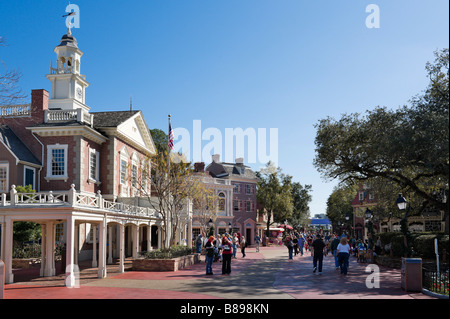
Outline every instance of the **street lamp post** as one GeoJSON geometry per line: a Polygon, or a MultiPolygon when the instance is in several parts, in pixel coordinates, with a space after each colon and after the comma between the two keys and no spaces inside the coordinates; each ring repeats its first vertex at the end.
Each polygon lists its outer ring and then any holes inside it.
{"type": "Polygon", "coordinates": [[[399,194],[398,199],[397,197],[396,203],[399,209],[405,211],[405,214],[401,221],[401,230],[404,236],[403,246],[404,253],[404,257],[407,257],[409,250],[408,239],[409,235],[408,224],[408,216],[410,212],[410,203],[401,195],[403,194],[399,194]]]}

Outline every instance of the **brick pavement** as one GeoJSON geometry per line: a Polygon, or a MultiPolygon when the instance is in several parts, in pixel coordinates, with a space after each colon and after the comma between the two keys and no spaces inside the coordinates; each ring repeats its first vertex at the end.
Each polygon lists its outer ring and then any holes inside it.
{"type": "MultiPolygon", "coordinates": [[[[312,273],[312,256],[297,256],[292,260],[288,260],[286,247],[261,247],[261,253],[256,253],[254,248],[247,249],[247,258],[242,258],[238,252],[238,259],[232,259],[232,272],[230,276],[221,275],[221,263],[213,263],[214,276],[206,276],[204,261],[177,272],[147,272],[127,271],[119,275],[116,265],[108,265],[108,277],[103,279],[96,278],[96,268],[89,268],[81,271],[80,288],[65,288],[63,274],[53,277],[43,277],[31,279],[23,277],[25,281],[11,284],[5,286],[5,299],[217,299],[324,299],[431,299],[431,297],[418,293],[406,293],[400,287],[400,270],[394,269],[380,268],[380,288],[367,289],[365,282],[368,273],[364,272],[367,264],[357,264],[355,258],[350,258],[350,267],[348,276],[341,276],[334,268],[333,257],[325,257],[323,272],[320,276],[312,273]]],[[[20,274],[16,273],[16,279],[20,279],[20,274]]]]}

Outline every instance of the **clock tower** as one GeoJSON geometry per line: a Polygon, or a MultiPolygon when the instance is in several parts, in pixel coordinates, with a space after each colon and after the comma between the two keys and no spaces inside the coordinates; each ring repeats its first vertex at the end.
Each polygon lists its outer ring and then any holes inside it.
{"type": "Polygon", "coordinates": [[[49,101],[49,109],[74,110],[80,108],[88,112],[90,108],[85,103],[85,90],[89,85],[85,78],[80,72],[80,62],[83,52],[78,48],[76,39],[71,33],[70,27],[65,35],[62,36],[60,44],[55,47],[54,51],[57,55],[57,63],[55,69],[51,62],[50,73],[46,77],[51,83],[51,93],[49,101]]]}

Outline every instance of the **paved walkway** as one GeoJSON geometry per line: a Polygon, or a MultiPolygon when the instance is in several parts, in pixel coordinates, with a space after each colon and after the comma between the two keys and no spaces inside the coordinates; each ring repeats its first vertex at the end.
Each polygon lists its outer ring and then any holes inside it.
{"type": "Polygon", "coordinates": [[[214,276],[206,276],[204,261],[177,272],[151,272],[129,271],[119,274],[116,265],[108,265],[108,277],[103,279],[96,278],[97,268],[89,268],[81,271],[80,280],[80,287],[71,289],[64,287],[64,274],[54,277],[27,278],[18,272],[15,276],[17,281],[22,277],[24,281],[5,285],[4,299],[217,299],[353,299],[433,299],[421,293],[406,293],[400,287],[400,270],[394,269],[380,268],[380,288],[367,289],[365,281],[368,275],[365,271],[367,264],[359,264],[353,256],[350,260],[350,267],[348,276],[341,276],[334,266],[334,258],[330,256],[324,258],[323,275],[312,273],[312,257],[308,254],[297,256],[292,260],[287,259],[287,249],[283,247],[261,247],[259,254],[252,248],[247,249],[247,257],[242,258],[239,251],[237,259],[232,260],[232,275],[221,275],[221,262],[213,263],[214,276]]]}

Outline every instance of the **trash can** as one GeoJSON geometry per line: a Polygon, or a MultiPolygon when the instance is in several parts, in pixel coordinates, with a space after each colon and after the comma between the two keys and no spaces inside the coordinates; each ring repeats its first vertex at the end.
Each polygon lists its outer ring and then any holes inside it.
{"type": "Polygon", "coordinates": [[[417,292],[422,292],[422,258],[406,258],[402,257],[401,280],[401,288],[406,291],[417,292]]]}

